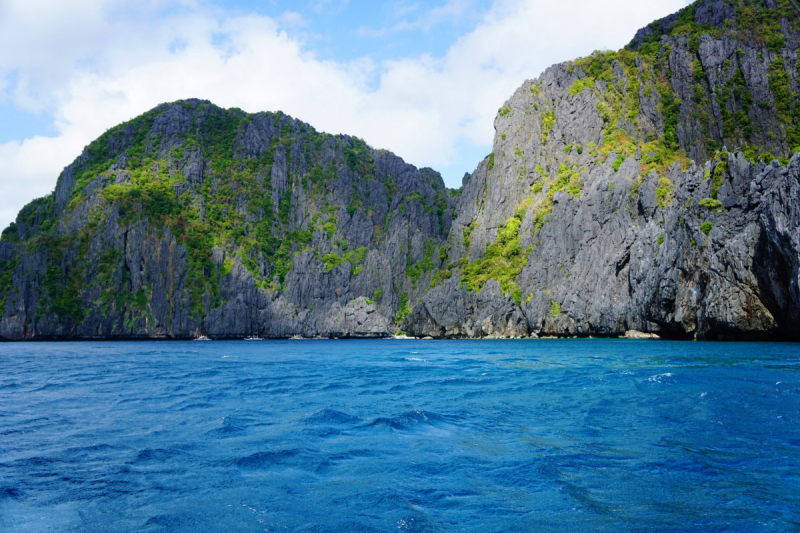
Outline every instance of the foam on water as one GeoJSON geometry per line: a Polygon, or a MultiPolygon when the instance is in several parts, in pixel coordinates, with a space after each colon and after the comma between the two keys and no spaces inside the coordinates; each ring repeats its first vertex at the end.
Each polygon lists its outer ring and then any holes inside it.
{"type": "Polygon", "coordinates": [[[312,343],[267,342],[0,344],[0,531],[149,532],[238,531],[340,532],[361,531],[573,532],[800,531],[800,346],[784,344],[645,343],[611,340],[543,340],[535,341],[323,341],[312,343]]]}

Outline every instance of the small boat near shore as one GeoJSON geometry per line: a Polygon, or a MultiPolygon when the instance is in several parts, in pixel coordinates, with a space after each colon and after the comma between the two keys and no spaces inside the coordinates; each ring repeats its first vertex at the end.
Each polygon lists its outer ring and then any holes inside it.
{"type": "Polygon", "coordinates": [[[248,341],[261,341],[265,340],[257,336],[252,335],[247,337],[243,340],[248,341]]]}
{"type": "Polygon", "coordinates": [[[193,339],[195,341],[209,341],[213,340],[211,339],[205,335],[201,335],[193,339]]]}

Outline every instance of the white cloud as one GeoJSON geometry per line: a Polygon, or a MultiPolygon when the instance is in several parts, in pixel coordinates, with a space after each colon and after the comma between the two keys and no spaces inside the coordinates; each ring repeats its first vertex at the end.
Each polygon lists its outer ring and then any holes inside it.
{"type": "Polygon", "coordinates": [[[348,6],[350,0],[315,0],[312,4],[313,9],[320,14],[335,14],[340,12],[348,6]]]}
{"type": "MultiPolygon", "coordinates": [[[[224,107],[238,107],[251,112],[280,109],[315,126],[319,130],[360,136],[376,147],[391,149],[414,164],[445,170],[454,186],[464,171],[472,171],[481,154],[463,154],[456,149],[465,142],[490,150],[495,111],[525,79],[538,76],[549,64],[587,54],[597,48],[620,48],[640,26],[685,6],[687,0],[618,0],[588,1],[498,0],[475,30],[454,42],[444,57],[409,57],[377,64],[365,59],[347,62],[322,61],[305,44],[281,31],[281,21],[254,15],[232,16],[188,1],[74,0],[67,10],[60,0],[0,0],[0,92],[0,100],[7,97],[22,109],[51,112],[55,118],[55,138],[36,137],[0,145],[0,227],[7,225],[26,201],[50,192],[61,169],[72,161],[90,141],[109,128],[166,101],[192,97],[206,98],[224,107]],[[164,17],[163,7],[185,6],[164,17]]],[[[452,1],[454,8],[469,3],[452,1]]],[[[287,20],[301,21],[294,13],[287,20]]]]}
{"type": "Polygon", "coordinates": [[[359,28],[358,33],[366,37],[382,37],[392,33],[407,31],[419,31],[428,32],[437,25],[454,21],[462,17],[475,6],[475,0],[448,0],[444,5],[435,7],[420,14],[414,20],[410,20],[405,16],[419,13],[420,5],[416,3],[410,4],[402,2],[394,5],[392,10],[394,19],[402,19],[387,28],[373,29],[365,27],[359,28]]]}
{"type": "Polygon", "coordinates": [[[292,28],[298,28],[306,26],[308,22],[303,15],[297,12],[293,12],[289,11],[284,13],[279,20],[282,26],[292,28]]]}

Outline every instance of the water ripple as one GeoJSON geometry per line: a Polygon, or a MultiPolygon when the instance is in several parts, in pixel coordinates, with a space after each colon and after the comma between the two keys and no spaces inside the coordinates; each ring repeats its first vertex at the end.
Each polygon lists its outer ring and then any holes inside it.
{"type": "Polygon", "coordinates": [[[785,344],[647,343],[606,340],[544,340],[516,342],[323,341],[312,343],[269,342],[5,344],[0,357],[0,531],[147,532],[242,531],[324,532],[491,532],[800,531],[800,346],[785,344]]]}

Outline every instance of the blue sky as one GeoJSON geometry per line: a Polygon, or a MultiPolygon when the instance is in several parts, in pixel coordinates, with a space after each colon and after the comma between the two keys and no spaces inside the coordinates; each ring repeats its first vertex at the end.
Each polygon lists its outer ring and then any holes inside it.
{"type": "Polygon", "coordinates": [[[0,123],[3,127],[0,130],[0,143],[31,137],[35,135],[48,135],[56,133],[52,123],[52,116],[45,113],[31,113],[17,108],[11,102],[5,101],[0,106],[0,123]]]}
{"type": "Polygon", "coordinates": [[[0,192],[0,226],[5,227],[25,203],[52,191],[60,170],[80,154],[83,147],[110,127],[138,115],[160,103],[190,97],[206,98],[224,107],[239,107],[250,112],[282,110],[329,133],[345,133],[362,137],[374,147],[389,149],[416,166],[429,166],[441,172],[447,185],[455,188],[491,149],[495,112],[524,80],[536,77],[551,64],[591,53],[595,49],[617,49],[625,45],[639,27],[686,6],[689,0],[559,0],[437,0],[433,1],[299,0],[31,0],[0,0],[0,192]]]}
{"type": "Polygon", "coordinates": [[[446,16],[432,17],[432,12],[448,5],[446,1],[408,1],[398,0],[386,2],[359,0],[311,0],[296,2],[282,1],[231,0],[214,2],[215,6],[232,13],[248,13],[253,12],[277,18],[288,12],[297,12],[308,24],[298,28],[288,28],[289,32],[305,38],[318,55],[324,59],[347,60],[368,56],[378,60],[426,54],[441,56],[458,37],[472,30],[493,5],[491,0],[480,0],[460,2],[446,16]]]}

